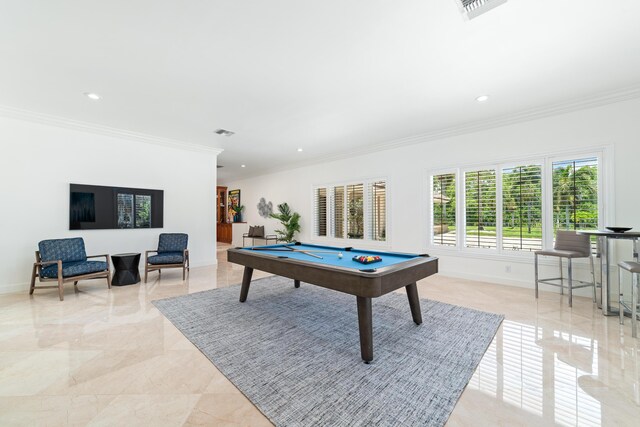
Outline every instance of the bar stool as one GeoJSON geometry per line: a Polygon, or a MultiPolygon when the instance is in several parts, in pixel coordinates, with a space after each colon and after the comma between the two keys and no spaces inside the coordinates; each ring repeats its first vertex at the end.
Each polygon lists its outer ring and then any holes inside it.
{"type": "Polygon", "coordinates": [[[591,286],[593,287],[593,302],[596,302],[596,290],[593,258],[591,252],[590,236],[578,234],[574,231],[557,230],[556,239],[553,249],[540,250],[534,252],[535,267],[535,297],[538,298],[538,293],[539,283],[560,287],[562,295],[564,292],[564,282],[562,258],[568,258],[568,281],[569,307],[572,307],[572,291],[575,289],[591,286]],[[539,279],[538,262],[538,256],[549,256],[558,257],[559,263],[560,277],[539,279]],[[573,279],[572,260],[577,258],[589,258],[592,281],[588,282],[573,279]],[[579,286],[574,286],[574,282],[581,283],[579,286]],[[553,283],[558,280],[560,283],[553,283]]]}
{"type": "Polygon", "coordinates": [[[640,263],[631,261],[623,261],[618,263],[619,273],[619,284],[620,324],[624,324],[624,310],[625,308],[631,311],[631,315],[632,337],[637,338],[637,318],[638,298],[640,291],[638,278],[640,274],[640,263]],[[631,273],[632,277],[631,296],[630,306],[623,301],[622,283],[622,279],[621,275],[623,269],[631,273]]]}

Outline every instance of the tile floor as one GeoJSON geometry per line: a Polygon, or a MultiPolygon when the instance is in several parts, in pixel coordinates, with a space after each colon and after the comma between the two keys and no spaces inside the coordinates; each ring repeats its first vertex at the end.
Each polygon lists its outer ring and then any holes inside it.
{"type": "MultiPolygon", "coordinates": [[[[185,338],[151,304],[151,300],[240,283],[243,268],[225,262],[224,250],[227,246],[218,247],[219,263],[218,268],[194,268],[185,283],[181,279],[181,270],[166,270],[160,279],[153,272],[148,283],[109,289],[100,281],[81,282],[76,293],[72,285],[67,285],[64,302],[59,302],[56,289],[39,290],[32,298],[26,292],[0,296],[0,425],[60,425],[175,426],[188,425],[231,426],[270,426],[269,421],[185,338]]],[[[568,309],[566,299],[556,294],[543,292],[537,303],[531,290],[450,278],[438,275],[419,282],[420,297],[505,314],[506,319],[449,419],[449,426],[486,425],[638,425],[640,421],[640,340],[631,339],[629,321],[621,328],[616,317],[604,318],[589,299],[576,297],[573,309],[568,309]]]]}

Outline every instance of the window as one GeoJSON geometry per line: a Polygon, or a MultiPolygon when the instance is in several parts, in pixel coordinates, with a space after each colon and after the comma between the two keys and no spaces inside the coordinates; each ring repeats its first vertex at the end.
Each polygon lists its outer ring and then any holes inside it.
{"type": "Polygon", "coordinates": [[[465,247],[488,248],[497,248],[496,231],[496,174],[495,170],[489,169],[485,170],[469,171],[465,173],[465,247]]]}
{"type": "Polygon", "coordinates": [[[322,236],[326,236],[327,224],[327,188],[318,188],[315,195],[316,211],[318,213],[317,217],[316,226],[316,235],[322,236]]]}
{"type": "Polygon", "coordinates": [[[344,205],[345,197],[345,186],[338,186],[334,188],[333,218],[333,237],[340,238],[344,238],[344,217],[345,203],[344,205]]]}
{"type": "Polygon", "coordinates": [[[382,241],[386,240],[386,181],[377,181],[379,182],[374,182],[369,185],[370,218],[371,240],[382,241]]]}
{"type": "Polygon", "coordinates": [[[431,202],[433,217],[432,240],[435,245],[456,246],[456,181],[456,177],[455,173],[443,174],[432,176],[432,204],[431,202]]]}
{"type": "Polygon", "coordinates": [[[498,253],[529,253],[552,245],[557,230],[594,230],[602,227],[604,211],[602,196],[603,174],[603,161],[607,149],[599,152],[559,157],[549,156],[532,160],[449,170],[430,175],[431,229],[429,233],[429,243],[434,246],[457,248],[462,251],[469,250],[491,250],[498,253]]]}
{"type": "Polygon", "coordinates": [[[385,180],[370,180],[361,182],[330,186],[323,186],[314,188],[313,198],[314,210],[314,236],[365,240],[376,241],[387,241],[387,184],[385,180]]]}
{"type": "Polygon", "coordinates": [[[355,184],[351,185],[347,185],[347,234],[348,238],[357,239],[362,239],[364,236],[364,216],[363,212],[364,204],[364,199],[363,184],[355,184]]]}
{"type": "Polygon", "coordinates": [[[584,159],[553,162],[553,175],[552,179],[553,195],[553,212],[554,236],[556,230],[575,230],[598,229],[598,158],[586,158],[584,159]]]}
{"type": "Polygon", "coordinates": [[[542,249],[542,165],[528,165],[505,168],[502,171],[502,245],[505,250],[518,250],[533,251],[542,249]]]}

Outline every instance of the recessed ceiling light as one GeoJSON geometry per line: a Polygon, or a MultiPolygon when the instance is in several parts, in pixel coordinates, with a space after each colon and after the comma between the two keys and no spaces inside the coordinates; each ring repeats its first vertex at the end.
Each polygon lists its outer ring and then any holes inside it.
{"type": "Polygon", "coordinates": [[[242,163],[241,167],[244,168],[247,166],[243,164],[242,163]]]}
{"type": "Polygon", "coordinates": [[[486,102],[489,98],[489,96],[487,95],[480,95],[482,96],[478,96],[476,99],[477,102],[486,102]]]}
{"type": "Polygon", "coordinates": [[[298,148],[297,150],[298,152],[302,152],[304,150],[302,148],[298,148]]]}
{"type": "Polygon", "coordinates": [[[101,98],[101,96],[95,93],[85,92],[84,95],[93,100],[100,100],[101,98]]]}

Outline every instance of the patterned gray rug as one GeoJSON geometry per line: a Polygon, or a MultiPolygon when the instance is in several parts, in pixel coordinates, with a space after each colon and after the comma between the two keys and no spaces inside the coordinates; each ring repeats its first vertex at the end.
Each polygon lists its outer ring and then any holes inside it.
{"type": "Polygon", "coordinates": [[[373,300],[374,361],[367,365],[360,359],[356,297],[303,283],[299,289],[294,288],[293,281],[279,277],[269,277],[252,282],[247,302],[239,303],[240,286],[235,286],[155,301],[155,306],[192,342],[201,350],[228,379],[249,398],[262,413],[278,426],[439,426],[445,423],[500,325],[503,316],[422,299],[423,324],[418,326],[413,323],[406,295],[393,293],[373,300]]]}

